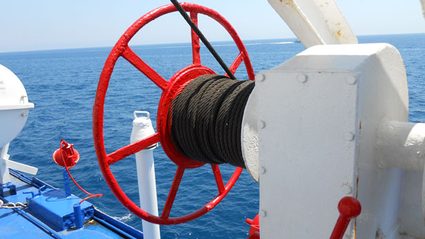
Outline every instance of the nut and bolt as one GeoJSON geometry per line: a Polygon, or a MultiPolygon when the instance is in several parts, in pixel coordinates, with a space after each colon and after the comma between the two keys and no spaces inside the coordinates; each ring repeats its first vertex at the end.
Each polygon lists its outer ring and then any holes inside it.
{"type": "Polygon", "coordinates": [[[296,77],[297,80],[301,83],[306,83],[308,80],[308,76],[304,74],[298,74],[296,77]]]}
{"type": "Polygon", "coordinates": [[[357,79],[354,77],[348,77],[346,80],[347,84],[352,85],[356,84],[357,83],[357,79]]]}
{"type": "Polygon", "coordinates": [[[265,74],[259,73],[261,74],[256,75],[256,81],[264,82],[266,79],[266,78],[265,74]]]}

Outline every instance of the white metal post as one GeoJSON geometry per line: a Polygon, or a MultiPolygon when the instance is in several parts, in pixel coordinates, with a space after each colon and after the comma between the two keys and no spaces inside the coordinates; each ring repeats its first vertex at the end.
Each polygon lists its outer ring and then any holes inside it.
{"type": "Polygon", "coordinates": [[[378,133],[378,138],[376,147],[378,152],[377,157],[379,166],[385,168],[399,168],[407,170],[421,171],[424,169],[425,155],[425,124],[423,123],[400,122],[396,121],[389,121],[387,122],[383,122],[380,127],[378,133]]]}
{"type": "Polygon", "coordinates": [[[0,155],[0,185],[3,184],[10,182],[9,168],[7,162],[9,160],[9,156],[8,152],[9,148],[9,143],[7,143],[1,148],[0,155]]]}
{"type": "Polygon", "coordinates": [[[5,184],[11,182],[11,178],[9,173],[9,169],[13,169],[16,170],[33,175],[36,175],[38,171],[38,168],[17,162],[10,159],[10,155],[8,154],[9,148],[10,143],[6,143],[1,149],[0,147],[0,184],[5,184]]]}
{"type": "MultiPolygon", "coordinates": [[[[136,153],[136,165],[138,178],[139,196],[141,207],[150,213],[157,216],[158,214],[156,183],[153,151],[158,145],[154,145],[149,148],[136,153]]],[[[133,127],[131,135],[131,142],[135,142],[152,135],[154,132],[149,112],[145,111],[135,111],[134,114],[133,127]]],[[[160,228],[158,224],[153,224],[149,222],[142,220],[144,238],[149,239],[160,239],[160,228]]]]}

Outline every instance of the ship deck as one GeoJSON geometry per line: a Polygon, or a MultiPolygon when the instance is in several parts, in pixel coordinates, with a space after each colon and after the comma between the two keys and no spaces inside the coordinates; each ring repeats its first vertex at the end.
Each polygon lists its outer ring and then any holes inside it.
{"type": "Polygon", "coordinates": [[[106,238],[143,238],[142,233],[136,229],[129,226],[109,216],[95,208],[93,205],[86,201],[80,204],[82,209],[85,209],[84,213],[85,219],[83,227],[79,229],[69,226],[69,222],[73,220],[72,205],[81,200],[80,198],[74,195],[66,197],[63,190],[57,189],[34,177],[31,178],[19,172],[11,170],[12,182],[16,187],[16,194],[11,196],[9,192],[4,192],[0,199],[5,202],[28,202],[28,206],[24,208],[0,208],[0,226],[1,230],[0,237],[2,239],[15,238],[13,239],[26,238],[24,239],[64,238],[68,239],[75,238],[83,239],[88,238],[95,238],[99,239],[106,238]],[[64,225],[68,226],[66,229],[60,227],[61,219],[61,215],[64,215],[64,225]],[[41,205],[39,209],[33,205],[41,205]]]}

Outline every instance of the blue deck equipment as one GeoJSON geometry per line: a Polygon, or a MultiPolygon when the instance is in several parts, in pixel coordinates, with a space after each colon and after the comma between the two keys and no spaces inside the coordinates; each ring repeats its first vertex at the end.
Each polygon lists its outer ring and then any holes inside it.
{"type": "Polygon", "coordinates": [[[143,233],[99,211],[90,203],[86,201],[81,202],[82,199],[72,194],[67,197],[65,191],[53,187],[34,177],[30,178],[17,171],[9,170],[12,177],[12,183],[7,185],[1,186],[3,192],[0,198],[4,203],[16,203],[21,202],[26,204],[26,207],[5,208],[0,207],[0,228],[2,228],[0,235],[0,239],[6,239],[11,238],[16,239],[23,238],[27,239],[60,238],[64,238],[68,239],[75,238],[83,239],[87,238],[135,238],[143,238],[143,233]],[[12,189],[16,186],[16,194],[12,189]]]}

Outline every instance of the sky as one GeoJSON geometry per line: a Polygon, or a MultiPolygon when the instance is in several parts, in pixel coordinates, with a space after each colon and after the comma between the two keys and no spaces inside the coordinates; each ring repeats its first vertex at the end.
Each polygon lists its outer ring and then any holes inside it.
{"type": "MultiPolygon", "coordinates": [[[[114,45],[122,33],[137,19],[150,10],[169,3],[165,0],[39,0],[35,1],[21,0],[0,0],[0,52],[96,47],[106,47],[114,45]]],[[[354,31],[358,35],[425,33],[425,19],[423,18],[419,0],[337,0],[337,3],[354,31]]],[[[188,0],[215,9],[228,19],[236,29],[243,40],[290,38],[294,36],[291,31],[265,0],[188,0]]],[[[190,38],[188,27],[178,15],[174,14],[163,18],[149,25],[133,43],[138,44],[150,44],[188,42],[190,38]]],[[[211,41],[228,40],[227,35],[213,22],[207,19],[200,19],[200,28],[211,41]]]]}

